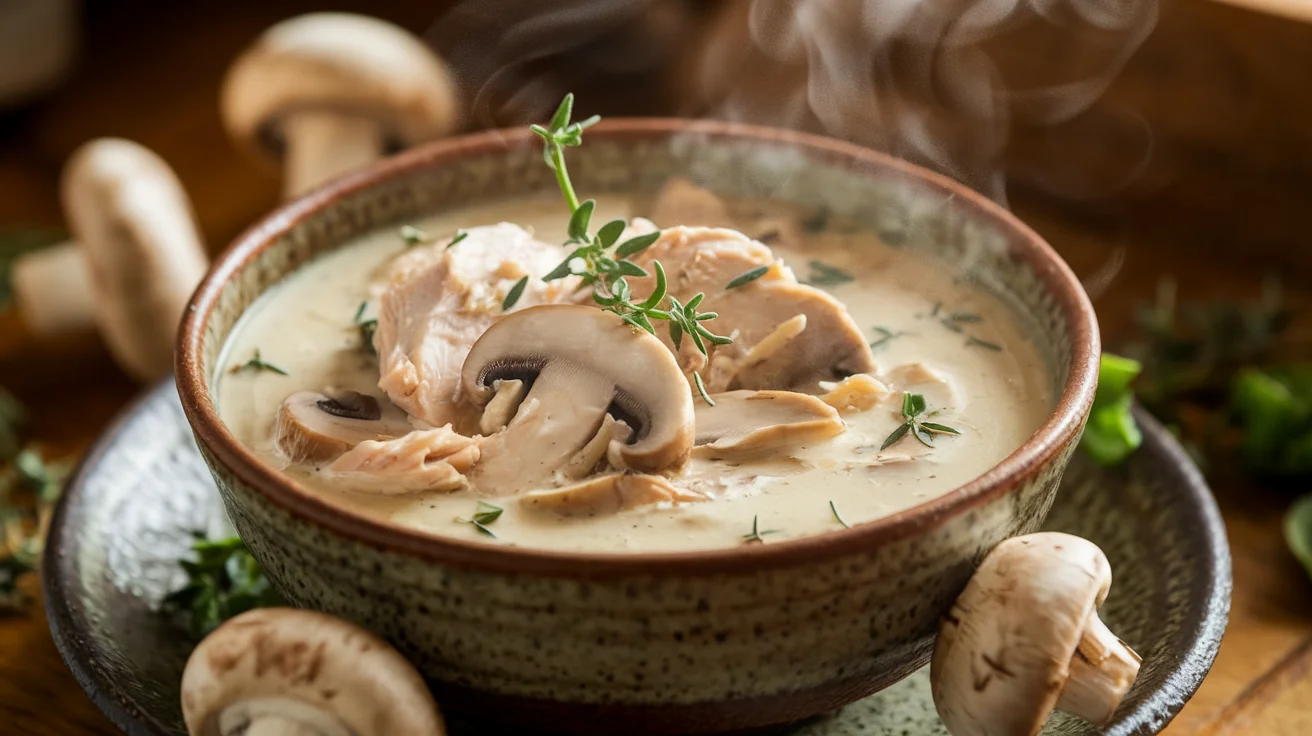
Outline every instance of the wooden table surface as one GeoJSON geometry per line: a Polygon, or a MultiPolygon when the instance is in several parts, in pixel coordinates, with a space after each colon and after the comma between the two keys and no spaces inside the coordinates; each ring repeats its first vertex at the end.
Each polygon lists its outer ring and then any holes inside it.
{"type": "MultiPolygon", "coordinates": [[[[1295,297],[1306,299],[1312,266],[1304,220],[1312,195],[1312,29],[1238,8],[1197,2],[1165,5],[1158,29],[1089,117],[1061,130],[1017,131],[1011,154],[1015,161],[1078,168],[1096,185],[1075,195],[1024,184],[1013,187],[1012,204],[1082,275],[1092,273],[1119,247],[1128,257],[1120,278],[1096,302],[1109,346],[1128,336],[1133,304],[1149,297],[1160,275],[1176,274],[1185,298],[1252,296],[1266,271],[1280,271],[1295,297]],[[1123,145],[1115,121],[1129,119],[1152,134],[1152,156],[1143,164],[1143,146],[1123,145]]],[[[175,167],[194,201],[202,230],[213,252],[277,201],[278,182],[249,163],[225,139],[217,112],[218,80],[235,53],[267,24],[318,5],[298,0],[205,4],[213,10],[194,12],[183,3],[89,2],[84,62],[66,86],[40,105],[0,117],[0,224],[61,225],[56,186],[61,164],[74,147],[93,136],[130,137],[156,150],[175,167]]],[[[1219,467],[1211,478],[1227,522],[1234,559],[1235,591],[1229,628],[1215,667],[1193,700],[1169,728],[1171,736],[1235,733],[1274,736],[1312,734],[1312,585],[1283,546],[1278,524],[1291,495],[1249,487],[1231,468],[1219,467]]],[[[13,317],[0,318],[0,380],[34,410],[33,435],[58,453],[79,453],[137,390],[97,347],[37,344],[13,317]]],[[[57,736],[116,733],[72,680],[52,644],[44,619],[39,613],[0,620],[0,732],[57,736]]],[[[440,3],[399,2],[335,3],[384,16],[418,32],[428,28],[440,3]]]]}

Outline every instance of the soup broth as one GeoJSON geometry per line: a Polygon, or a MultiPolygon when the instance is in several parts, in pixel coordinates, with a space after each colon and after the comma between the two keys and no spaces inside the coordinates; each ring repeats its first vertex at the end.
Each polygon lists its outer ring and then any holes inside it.
{"type": "MultiPolygon", "coordinates": [[[[669,473],[669,485],[697,496],[696,502],[666,501],[585,516],[546,513],[517,502],[518,494],[491,493],[467,483],[441,492],[406,486],[369,488],[342,483],[319,462],[290,463],[275,437],[280,405],[296,391],[353,391],[376,398],[389,412],[395,409],[380,387],[379,359],[361,344],[378,313],[384,273],[416,249],[441,249],[456,231],[512,222],[548,244],[564,243],[568,219],[559,199],[543,197],[463,210],[414,222],[410,242],[441,235],[437,243],[411,243],[394,229],[380,230],[304,266],[252,306],[232,335],[218,368],[217,403],[221,417],[239,440],[306,488],[351,511],[443,536],[538,548],[608,552],[681,551],[763,543],[832,532],[888,516],[944,494],[981,475],[1023,444],[1051,412],[1053,399],[1040,356],[1009,309],[989,292],[957,278],[954,266],[884,244],[871,232],[774,203],[740,202],[726,204],[732,224],[770,248],[802,281],[826,292],[843,304],[871,350],[875,390],[850,402],[831,395],[842,423],[839,434],[752,456],[716,457],[696,452],[686,466],[669,473]],[[900,437],[891,437],[908,423],[903,411],[908,394],[922,397],[924,408],[900,437]]],[[[593,223],[657,212],[662,204],[623,198],[601,198],[593,223]]],[[[701,310],[713,312],[724,294],[708,293],[701,310]]],[[[498,304],[506,298],[504,285],[487,296],[498,304]]],[[[819,392],[836,388],[826,381],[819,392]]]]}

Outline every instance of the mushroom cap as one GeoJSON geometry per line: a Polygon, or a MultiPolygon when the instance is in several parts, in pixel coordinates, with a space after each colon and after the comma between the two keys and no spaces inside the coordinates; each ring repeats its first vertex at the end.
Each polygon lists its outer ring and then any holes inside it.
{"type": "Polygon", "coordinates": [[[258,157],[278,164],[282,147],[278,120],[301,109],[332,110],[377,120],[391,144],[401,147],[443,136],[455,128],[457,121],[457,92],[444,63],[422,41],[403,29],[376,18],[346,13],[312,13],[285,20],[268,29],[230,68],[223,86],[221,105],[226,127],[233,138],[258,157]]]}
{"type": "Polygon", "coordinates": [[[695,408],[697,454],[715,457],[738,457],[757,454],[831,438],[845,429],[836,409],[813,396],[789,391],[758,391],[738,390],[712,395],[715,405],[701,404],[695,408]]]}
{"type": "Polygon", "coordinates": [[[322,613],[286,608],[268,608],[249,611],[231,619],[206,637],[189,656],[181,682],[182,710],[189,734],[217,734],[225,710],[238,711],[244,702],[266,713],[290,713],[294,716],[330,715],[357,736],[392,736],[406,734],[442,736],[446,732],[440,713],[422,678],[400,654],[380,638],[350,623],[322,613]]]}
{"type": "Polygon", "coordinates": [[[1111,566],[1099,547],[1082,538],[1055,532],[1045,532],[1004,540],[987,555],[941,624],[931,664],[931,682],[936,708],[953,736],[1036,735],[1053,711],[1070,674],[1070,665],[1089,619],[1105,599],[1111,584],[1111,566]]]}
{"type": "Polygon", "coordinates": [[[71,232],[83,250],[90,274],[100,331],[115,359],[135,378],[148,382],[172,371],[175,336],[187,302],[209,265],[196,225],[191,204],[174,172],[159,156],[139,144],[122,139],[106,138],[88,142],[74,152],[64,169],[61,181],[62,203],[71,232]]]}
{"type": "Polygon", "coordinates": [[[617,315],[592,307],[577,305],[542,305],[513,312],[491,326],[472,347],[461,369],[462,392],[478,407],[486,406],[495,394],[494,382],[515,378],[531,384],[549,362],[565,361],[572,370],[596,377],[597,382],[613,394],[610,411],[634,430],[631,439],[616,453],[627,468],[652,472],[682,465],[693,450],[694,418],[691,393],[674,357],[655,336],[628,325],[617,315]]]}
{"type": "Polygon", "coordinates": [[[404,413],[388,403],[381,402],[375,397],[352,391],[329,394],[311,391],[298,391],[288,396],[279,407],[275,420],[274,443],[286,459],[294,463],[332,461],[363,442],[371,440],[389,440],[408,434],[413,429],[404,413]]]}

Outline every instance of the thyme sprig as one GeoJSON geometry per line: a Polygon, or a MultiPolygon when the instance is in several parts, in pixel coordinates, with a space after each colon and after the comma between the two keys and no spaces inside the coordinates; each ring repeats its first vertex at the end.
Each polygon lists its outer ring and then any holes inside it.
{"type": "Polygon", "coordinates": [[[456,517],[456,522],[471,524],[480,532],[493,538],[497,538],[496,534],[487,527],[493,523],[502,515],[504,509],[479,499],[476,505],[475,512],[471,518],[456,517]]]}
{"type": "Polygon", "coordinates": [[[868,343],[872,351],[886,345],[894,339],[912,334],[912,333],[904,331],[894,331],[882,326],[874,326],[873,330],[881,335],[875,341],[868,343]]]}
{"type": "Polygon", "coordinates": [[[763,530],[759,529],[759,516],[754,515],[751,533],[741,536],[745,543],[763,543],[766,535],[781,533],[781,529],[769,529],[763,530]]]}
{"type": "MultiPolygon", "coordinates": [[[[676,349],[681,348],[683,336],[689,336],[702,355],[708,355],[707,343],[718,345],[732,343],[731,338],[715,334],[702,323],[717,318],[716,312],[698,312],[705,295],[699,292],[683,304],[669,292],[664,269],[658,261],[652,261],[656,282],[655,288],[646,299],[636,303],[627,279],[648,277],[648,271],[629,259],[652,245],[661,236],[659,231],[639,235],[620,242],[627,225],[623,219],[610,220],[592,233],[590,226],[597,202],[590,199],[580,202],[566,168],[565,148],[581,146],[583,131],[600,120],[597,115],[578,122],[571,122],[574,96],[567,93],[547,127],[535,124],[529,128],[544,141],[544,160],[553,171],[570,211],[566,246],[575,246],[569,255],[542,279],[547,282],[571,276],[579,277],[582,288],[592,287],[594,300],[602,309],[619,315],[626,323],[655,335],[654,321],[667,321],[670,338],[676,349]]],[[[694,371],[694,381],[703,398],[710,402],[699,375],[694,371]]]]}
{"type": "Polygon", "coordinates": [[[363,349],[368,352],[376,354],[376,350],[373,344],[374,333],[377,331],[378,322],[377,318],[363,319],[365,313],[368,305],[368,301],[362,301],[359,305],[353,319],[353,322],[357,328],[359,333],[363,349]]]}
{"type": "Polygon", "coordinates": [[[830,286],[850,282],[856,279],[850,272],[816,259],[811,259],[808,264],[810,269],[809,279],[803,283],[813,286],[830,286]]]}
{"type": "Polygon", "coordinates": [[[920,442],[927,447],[933,448],[932,435],[937,434],[961,435],[959,430],[943,424],[923,420],[936,416],[938,410],[926,414],[927,407],[923,395],[904,392],[901,413],[904,420],[885,440],[880,448],[881,451],[891,446],[910,433],[920,442]]]}
{"type": "Polygon", "coordinates": [[[208,634],[229,618],[255,608],[280,605],[283,600],[270,585],[261,566],[250,553],[240,538],[236,536],[215,540],[208,539],[203,533],[193,532],[192,559],[178,560],[188,579],[186,584],[170,593],[163,601],[165,610],[178,612],[185,615],[194,634],[200,636],[208,634]]]}
{"type": "Polygon", "coordinates": [[[244,363],[234,366],[231,372],[235,373],[248,370],[253,371],[268,371],[285,376],[290,375],[284,369],[266,361],[262,357],[259,349],[255,348],[251,359],[244,363]]]}
{"type": "Polygon", "coordinates": [[[845,528],[852,528],[843,518],[840,514],[833,500],[829,500],[829,507],[833,516],[838,523],[845,528]]]}

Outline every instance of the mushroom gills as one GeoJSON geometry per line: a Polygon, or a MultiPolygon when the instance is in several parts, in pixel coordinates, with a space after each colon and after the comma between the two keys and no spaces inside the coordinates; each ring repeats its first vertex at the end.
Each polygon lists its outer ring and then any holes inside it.
{"type": "Polygon", "coordinates": [[[217,733],[221,736],[354,736],[351,730],[335,717],[319,709],[295,699],[271,696],[240,701],[222,710],[216,719],[217,733]]]}
{"type": "Polygon", "coordinates": [[[326,393],[299,391],[288,396],[279,408],[274,425],[274,443],[286,460],[293,464],[331,462],[362,442],[370,440],[388,440],[403,436],[413,429],[404,413],[389,404],[385,406],[375,397],[353,391],[326,393]]]}
{"type": "Polygon", "coordinates": [[[829,439],[843,432],[845,427],[836,410],[816,397],[790,391],[758,391],[739,390],[712,395],[715,405],[701,404],[696,407],[696,432],[694,456],[713,458],[742,458],[800,446],[829,439]]]}
{"type": "Polygon", "coordinates": [[[706,496],[677,488],[664,477],[647,474],[620,472],[592,478],[564,488],[534,491],[522,495],[518,503],[526,509],[551,512],[566,517],[591,517],[658,503],[694,502],[708,500],[706,496]]]}

